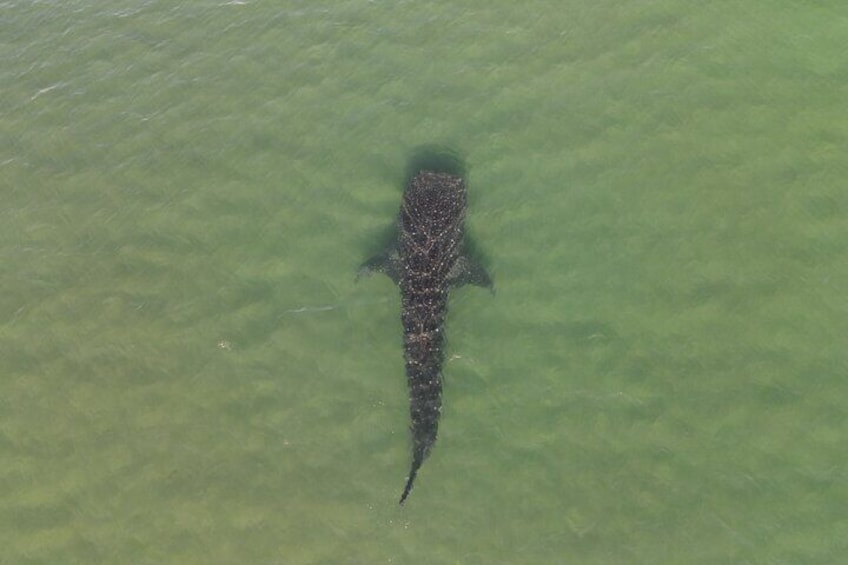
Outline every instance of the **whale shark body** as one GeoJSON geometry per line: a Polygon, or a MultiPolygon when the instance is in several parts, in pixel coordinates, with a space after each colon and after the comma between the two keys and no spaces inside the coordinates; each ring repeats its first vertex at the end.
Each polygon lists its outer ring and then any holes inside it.
{"type": "Polygon", "coordinates": [[[377,271],[388,275],[401,290],[406,374],[409,388],[412,446],[411,469],[400,500],[401,505],[407,499],[421,465],[428,456],[436,440],[441,407],[442,385],[442,367],[444,359],[444,328],[449,290],[468,283],[493,289],[491,278],[485,270],[464,253],[463,247],[466,206],[466,185],[461,175],[424,169],[411,178],[404,192],[398,222],[399,238],[385,252],[367,261],[360,270],[361,276],[377,271]]]}

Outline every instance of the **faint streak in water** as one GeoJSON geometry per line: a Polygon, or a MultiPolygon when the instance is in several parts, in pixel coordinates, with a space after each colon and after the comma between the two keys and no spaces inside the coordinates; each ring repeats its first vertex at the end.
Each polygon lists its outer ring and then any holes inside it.
{"type": "Polygon", "coordinates": [[[338,308],[338,305],[327,305],[325,306],[304,306],[299,308],[286,310],[285,309],[284,313],[291,313],[320,312],[334,310],[338,308]]]}
{"type": "Polygon", "coordinates": [[[30,101],[34,101],[34,100],[42,95],[50,92],[56,89],[62,88],[67,86],[68,82],[59,82],[52,85],[38,90],[32,97],[31,95],[30,101]]]}
{"type": "Polygon", "coordinates": [[[343,308],[352,308],[384,303],[390,300],[389,298],[381,298],[379,299],[358,301],[347,304],[337,304],[313,306],[305,306],[284,310],[280,317],[290,314],[317,313],[331,311],[343,308]]]}
{"type": "Polygon", "coordinates": [[[641,406],[645,404],[643,400],[634,396],[621,391],[617,391],[608,393],[599,393],[589,390],[575,390],[567,393],[565,395],[576,398],[587,399],[596,402],[603,402],[623,400],[633,405],[641,406]]]}
{"type": "Polygon", "coordinates": [[[741,543],[749,547],[755,547],[754,542],[749,538],[743,535],[742,531],[734,527],[729,523],[716,512],[713,512],[713,515],[720,525],[735,539],[741,543]]]}

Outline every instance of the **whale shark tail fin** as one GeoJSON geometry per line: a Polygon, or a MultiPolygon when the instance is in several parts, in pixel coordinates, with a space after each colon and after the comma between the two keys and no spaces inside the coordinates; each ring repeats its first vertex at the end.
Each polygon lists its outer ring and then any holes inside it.
{"type": "Polygon", "coordinates": [[[410,493],[412,489],[414,481],[417,475],[417,473],[423,462],[424,456],[424,452],[417,452],[414,457],[409,475],[404,489],[398,504],[403,505],[410,493]]]}

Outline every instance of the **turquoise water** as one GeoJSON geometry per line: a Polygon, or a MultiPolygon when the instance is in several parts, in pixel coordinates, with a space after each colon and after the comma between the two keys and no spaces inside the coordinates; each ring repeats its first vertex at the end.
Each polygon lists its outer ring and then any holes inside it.
{"type": "Polygon", "coordinates": [[[846,8],[837,2],[685,3],[667,1],[531,2],[109,2],[2,2],[0,84],[0,458],[0,543],[3,563],[838,563],[848,550],[848,349],[848,249],[846,8]],[[461,153],[469,169],[469,233],[499,290],[461,289],[451,296],[441,436],[405,508],[396,505],[410,462],[398,292],[385,277],[353,282],[358,264],[378,249],[397,212],[406,162],[417,147],[435,142],[461,153]]]}

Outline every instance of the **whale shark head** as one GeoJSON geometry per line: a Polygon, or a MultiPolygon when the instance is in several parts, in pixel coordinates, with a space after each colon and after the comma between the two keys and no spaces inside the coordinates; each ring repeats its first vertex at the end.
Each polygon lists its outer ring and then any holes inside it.
{"type": "Polygon", "coordinates": [[[460,177],[452,174],[425,170],[418,173],[410,181],[404,194],[400,217],[401,234],[411,234],[426,238],[461,238],[463,221],[466,208],[466,189],[464,180],[460,177]]]}

